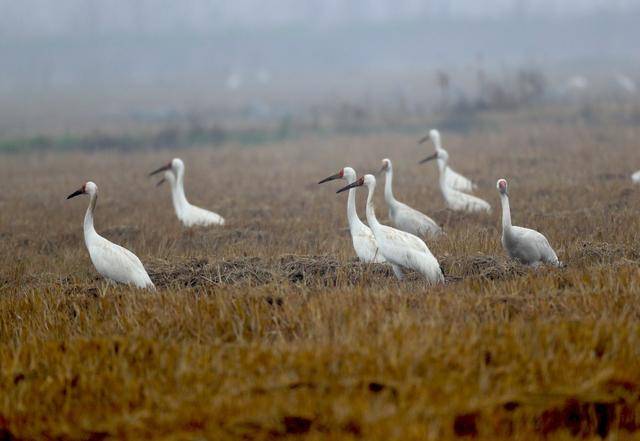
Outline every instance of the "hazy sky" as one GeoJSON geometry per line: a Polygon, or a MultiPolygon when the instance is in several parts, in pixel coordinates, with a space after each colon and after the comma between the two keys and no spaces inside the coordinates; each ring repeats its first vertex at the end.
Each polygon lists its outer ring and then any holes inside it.
{"type": "Polygon", "coordinates": [[[208,32],[220,27],[245,27],[302,24],[312,25],[316,24],[325,25],[352,21],[383,22],[421,18],[448,17],[458,18],[463,17],[502,17],[512,15],[565,16],[640,10],[640,0],[392,0],[180,0],[0,0],[0,36],[55,36],[73,34],[107,34],[121,32],[208,32]]]}
{"type": "Polygon", "coordinates": [[[450,71],[456,88],[473,81],[479,67],[497,77],[531,65],[557,76],[592,75],[607,79],[622,74],[635,78],[640,58],[640,0],[199,0],[0,0],[0,133],[21,133],[51,126],[74,131],[76,121],[92,116],[101,123],[115,115],[187,112],[204,108],[225,116],[231,109],[268,108],[292,112],[301,107],[349,99],[364,101],[373,99],[425,103],[433,91],[437,69],[450,71]]]}

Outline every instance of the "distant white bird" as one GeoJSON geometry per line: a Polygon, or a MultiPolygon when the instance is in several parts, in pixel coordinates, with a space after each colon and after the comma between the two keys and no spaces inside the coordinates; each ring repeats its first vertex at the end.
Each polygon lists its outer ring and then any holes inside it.
{"type": "Polygon", "coordinates": [[[589,86],[589,80],[583,76],[579,75],[571,76],[567,81],[567,89],[571,91],[581,91],[586,90],[589,86]]]}
{"type": "Polygon", "coordinates": [[[621,74],[615,75],[615,79],[618,85],[626,92],[630,94],[635,94],[638,90],[636,83],[632,79],[625,75],[621,74]]]}
{"type": "Polygon", "coordinates": [[[366,185],[368,189],[366,212],[367,220],[372,230],[380,251],[387,262],[391,264],[394,272],[398,280],[403,278],[402,268],[410,268],[422,274],[429,283],[444,283],[444,276],[438,262],[422,239],[414,235],[379,223],[374,211],[373,197],[377,179],[372,175],[368,174],[339,190],[338,193],[359,186],[366,185]]]}
{"type": "Polygon", "coordinates": [[[440,150],[432,155],[420,161],[421,164],[438,158],[438,165],[440,173],[439,181],[441,192],[448,208],[455,211],[480,212],[490,212],[491,208],[490,204],[483,200],[475,196],[461,192],[452,188],[445,183],[445,171],[447,167],[449,156],[445,150],[440,150]]]}
{"type": "Polygon", "coordinates": [[[418,236],[429,236],[433,237],[441,234],[442,230],[434,220],[422,213],[395,199],[392,188],[393,178],[393,165],[389,159],[383,159],[381,172],[386,172],[384,194],[385,200],[389,208],[389,215],[396,228],[418,236]]]}
{"type": "MultiPolygon", "coordinates": [[[[456,172],[447,163],[447,167],[441,167],[441,170],[443,170],[445,183],[451,188],[465,192],[472,192],[477,186],[468,178],[456,172]]],[[[430,139],[434,144],[436,151],[444,151],[441,142],[441,136],[438,130],[432,129],[427,136],[423,137],[419,142],[421,144],[430,139]]],[[[439,166],[441,165],[442,159],[438,159],[439,166]]]]}
{"type": "Polygon", "coordinates": [[[502,206],[502,229],[503,229],[501,241],[504,248],[511,258],[515,259],[526,265],[538,266],[543,263],[550,264],[556,266],[560,265],[558,258],[545,236],[534,230],[516,226],[512,226],[507,186],[507,182],[504,178],[497,181],[497,187],[500,194],[502,206]]]}
{"type": "MultiPolygon", "coordinates": [[[[380,252],[371,229],[360,220],[357,214],[355,203],[356,188],[349,189],[347,208],[347,215],[353,246],[359,259],[364,262],[369,263],[374,262],[379,263],[386,261],[380,252]]],[[[345,167],[339,172],[320,181],[319,184],[338,179],[345,179],[349,185],[356,180],[356,173],[354,169],[350,167],[345,167]]]]}
{"type": "Polygon", "coordinates": [[[637,184],[640,184],[640,170],[632,174],[631,177],[632,181],[637,184]]]}
{"type": "Polygon", "coordinates": [[[109,280],[135,286],[139,288],[156,289],[138,257],[128,250],[109,241],[97,233],[94,227],[93,216],[97,200],[98,186],[90,181],[84,184],[82,188],[69,195],[67,199],[84,194],[90,195],[90,202],[84,218],[84,238],[91,260],[99,274],[109,280]]]}
{"type": "Polygon", "coordinates": [[[187,227],[198,226],[225,225],[225,219],[216,213],[215,213],[190,204],[186,198],[184,190],[184,171],[185,167],[183,161],[178,158],[174,158],[171,162],[150,173],[149,176],[165,171],[164,178],[157,184],[160,185],[166,178],[171,186],[173,204],[178,219],[187,227]]]}

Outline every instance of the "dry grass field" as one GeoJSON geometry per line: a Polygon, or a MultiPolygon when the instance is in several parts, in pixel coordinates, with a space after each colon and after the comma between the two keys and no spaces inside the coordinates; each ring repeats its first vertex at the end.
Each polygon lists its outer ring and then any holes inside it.
{"type": "MultiPolygon", "coordinates": [[[[0,439],[323,439],[438,440],[473,437],[485,439],[582,438],[629,439],[640,436],[640,188],[632,186],[627,174],[640,167],[640,128],[613,123],[593,125],[510,119],[498,120],[493,131],[475,130],[466,135],[442,133],[454,167],[479,182],[478,194],[494,206],[492,215],[463,215],[447,212],[438,189],[436,164],[418,165],[417,161],[433,151],[408,134],[314,136],[263,146],[171,151],[26,154],[0,155],[0,439]],[[394,160],[396,197],[443,223],[447,236],[428,243],[447,274],[447,284],[428,288],[416,275],[399,284],[387,267],[356,263],[346,227],[346,194],[335,195],[340,183],[315,184],[347,164],[359,171],[377,169],[385,156],[394,160]],[[159,290],[153,293],[105,283],[93,269],[83,242],[82,221],[88,198],[64,199],[90,178],[100,186],[95,228],[105,236],[137,253],[159,290]],[[500,245],[499,202],[495,184],[498,177],[509,178],[513,224],[536,228],[547,236],[567,267],[532,270],[508,261],[500,245]],[[192,203],[218,211],[229,220],[224,228],[183,230],[174,215],[168,187],[159,187],[145,174],[178,155],[186,162],[186,193],[192,203]]],[[[377,213],[386,222],[387,214],[379,184],[377,213]]],[[[359,212],[363,214],[364,191],[358,191],[359,212]]]]}

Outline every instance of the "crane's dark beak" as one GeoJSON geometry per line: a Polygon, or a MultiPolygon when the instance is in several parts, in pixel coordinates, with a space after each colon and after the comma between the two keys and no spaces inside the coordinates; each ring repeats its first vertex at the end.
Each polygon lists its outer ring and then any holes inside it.
{"type": "Polygon", "coordinates": [[[320,184],[334,180],[339,179],[343,178],[342,177],[341,173],[337,173],[335,174],[330,176],[319,181],[318,184],[320,184]]]}
{"type": "Polygon", "coordinates": [[[438,158],[438,154],[437,152],[420,161],[418,162],[421,164],[425,163],[427,162],[438,158]]]}
{"type": "Polygon", "coordinates": [[[428,134],[426,135],[418,141],[418,144],[422,144],[429,140],[430,138],[430,136],[428,134]]]}
{"type": "Polygon", "coordinates": [[[167,179],[163,178],[156,184],[156,187],[158,187],[162,185],[166,180],[167,179]]]}
{"type": "Polygon", "coordinates": [[[171,167],[171,163],[168,164],[163,166],[151,172],[148,176],[152,176],[156,174],[170,169],[171,167]]]}
{"type": "Polygon", "coordinates": [[[352,183],[338,190],[336,193],[340,193],[355,187],[362,186],[364,183],[364,178],[360,178],[352,183]]]}
{"type": "Polygon", "coordinates": [[[84,188],[82,188],[76,191],[71,194],[66,198],[67,200],[77,196],[81,195],[85,193],[84,188]]]}

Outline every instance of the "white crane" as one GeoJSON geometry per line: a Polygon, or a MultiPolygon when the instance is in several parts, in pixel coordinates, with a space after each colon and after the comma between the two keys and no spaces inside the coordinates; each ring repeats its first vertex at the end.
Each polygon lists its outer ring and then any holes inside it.
{"type": "Polygon", "coordinates": [[[504,248],[511,258],[515,259],[526,265],[536,266],[545,263],[556,266],[561,266],[556,254],[545,236],[534,230],[516,226],[512,226],[507,186],[507,182],[504,178],[497,181],[497,187],[500,194],[502,206],[502,229],[503,229],[501,241],[504,248]]]}
{"type": "Polygon", "coordinates": [[[382,167],[380,171],[386,173],[385,180],[384,197],[389,209],[389,216],[396,228],[418,236],[428,236],[433,237],[441,234],[442,230],[434,220],[422,213],[395,199],[392,188],[393,178],[393,166],[389,158],[382,159],[382,167]]]}
{"type": "Polygon", "coordinates": [[[224,225],[225,221],[223,217],[218,214],[190,204],[186,198],[184,190],[184,171],[185,167],[183,162],[180,158],[175,158],[167,164],[150,173],[149,176],[165,171],[173,175],[172,177],[167,173],[163,174],[165,178],[158,183],[159,186],[165,179],[168,180],[171,186],[173,204],[177,216],[184,226],[188,227],[197,226],[224,225]]]}
{"type": "MultiPolygon", "coordinates": [[[[371,229],[360,220],[357,214],[355,203],[355,198],[356,188],[349,189],[347,208],[347,215],[353,246],[358,257],[362,262],[369,263],[381,263],[386,261],[380,252],[371,229]]],[[[319,184],[338,179],[345,179],[349,185],[356,180],[356,173],[354,169],[350,167],[343,167],[339,172],[320,181],[319,184]]]]}
{"type": "Polygon", "coordinates": [[[148,288],[155,291],[155,287],[141,262],[137,256],[128,250],[111,242],[98,234],[94,227],[93,216],[97,200],[98,186],[90,181],[84,184],[82,188],[69,195],[68,199],[87,193],[90,197],[90,202],[84,218],[84,239],[92,262],[98,273],[107,279],[113,281],[133,285],[139,288],[148,288]]]}
{"type": "Polygon", "coordinates": [[[632,174],[631,177],[632,181],[637,184],[640,184],[640,170],[632,174]]]}
{"type": "Polygon", "coordinates": [[[489,203],[477,197],[454,189],[445,183],[445,172],[449,158],[448,153],[444,150],[440,150],[432,155],[420,161],[421,164],[438,158],[438,165],[440,173],[439,181],[441,192],[448,208],[455,211],[480,212],[491,212],[491,207],[489,203]]]}
{"type": "MultiPolygon", "coordinates": [[[[456,172],[447,164],[446,168],[441,166],[442,159],[437,159],[441,170],[443,170],[445,183],[451,188],[459,191],[468,192],[472,192],[477,186],[468,178],[456,172]]],[[[430,139],[434,144],[436,151],[444,151],[441,142],[441,136],[438,130],[432,129],[428,135],[419,140],[420,145],[430,139]]]]}
{"type": "Polygon", "coordinates": [[[337,191],[337,193],[363,185],[367,186],[368,190],[366,209],[366,217],[378,245],[379,250],[387,262],[391,264],[396,277],[401,280],[403,276],[402,268],[409,268],[421,273],[429,283],[441,283],[445,281],[440,265],[423,240],[414,235],[379,223],[374,211],[373,197],[377,179],[372,175],[368,174],[337,191]]]}

